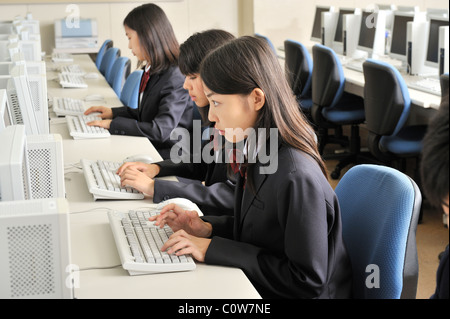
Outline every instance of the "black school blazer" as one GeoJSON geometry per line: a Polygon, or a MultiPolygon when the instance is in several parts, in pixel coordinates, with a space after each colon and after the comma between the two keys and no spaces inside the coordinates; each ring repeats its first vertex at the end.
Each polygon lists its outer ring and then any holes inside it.
{"type": "Polygon", "coordinates": [[[144,91],[142,99],[139,104],[137,109],[132,109],[127,106],[116,108],[112,108],[113,114],[113,119],[109,130],[111,134],[119,135],[142,136],[147,137],[153,145],[159,152],[170,149],[177,141],[171,141],[170,136],[171,131],[178,127],[192,131],[193,115],[193,104],[187,92],[183,87],[185,77],[181,73],[177,66],[173,66],[157,74],[152,74],[144,91]]]}

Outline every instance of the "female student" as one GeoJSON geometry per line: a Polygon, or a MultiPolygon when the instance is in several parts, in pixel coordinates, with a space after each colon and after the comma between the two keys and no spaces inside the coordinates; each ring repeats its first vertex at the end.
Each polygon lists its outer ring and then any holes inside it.
{"type": "Polygon", "coordinates": [[[209,118],[228,141],[239,143],[249,137],[246,133],[252,129],[267,130],[275,127],[278,133],[247,146],[243,151],[249,156],[241,166],[247,171],[238,173],[235,193],[234,216],[208,216],[201,218],[195,212],[185,211],[173,204],[167,205],[158,216],[151,218],[158,225],[168,224],[175,232],[164,245],[162,249],[175,254],[191,254],[196,260],[207,263],[241,268],[252,282],[263,298],[348,298],[351,294],[351,268],[342,237],[342,228],[338,200],[328,181],[324,164],[318,152],[311,127],[300,112],[277,59],[265,41],[250,37],[242,37],[226,44],[210,54],[202,63],[201,74],[206,95],[210,102],[209,118]],[[277,169],[272,172],[264,171],[267,164],[262,162],[264,146],[267,142],[266,150],[275,143],[275,151],[271,151],[270,160],[278,162],[277,169]]]}
{"type": "MultiPolygon", "coordinates": [[[[216,150],[212,157],[219,157],[220,161],[205,162],[203,157],[199,156],[199,162],[193,160],[188,163],[175,163],[170,159],[155,164],[133,163],[126,163],[119,168],[118,173],[121,177],[122,185],[128,185],[152,197],[155,203],[172,198],[180,197],[189,199],[197,204],[205,215],[232,214],[233,208],[234,184],[228,179],[226,163],[221,150],[216,150]],[[173,175],[186,178],[179,182],[175,182],[152,178],[173,175]]],[[[213,29],[202,32],[196,33],[189,38],[180,46],[179,67],[181,71],[185,76],[184,88],[188,91],[191,98],[195,103],[202,118],[203,126],[214,126],[208,120],[209,102],[205,95],[200,75],[200,64],[203,58],[211,51],[235,37],[227,31],[213,29]]],[[[214,140],[207,139],[199,151],[199,155],[208,144],[214,144],[214,140]]],[[[212,134],[212,138],[224,139],[221,136],[212,134]]],[[[219,141],[222,146],[224,141],[219,141]]]]}
{"type": "Polygon", "coordinates": [[[129,40],[129,47],[138,60],[140,65],[145,64],[140,86],[140,97],[137,109],[132,109],[127,106],[116,108],[110,108],[102,106],[89,108],[85,113],[100,112],[101,121],[93,121],[89,125],[100,126],[108,129],[112,134],[148,137],[151,142],[159,152],[163,158],[168,158],[170,154],[170,148],[178,141],[170,140],[170,133],[177,127],[185,128],[191,131],[192,127],[193,106],[188,94],[183,87],[184,78],[178,67],[179,46],[172,27],[167,17],[162,9],[156,5],[149,3],[135,8],[127,15],[123,22],[126,35],[129,40]]]}

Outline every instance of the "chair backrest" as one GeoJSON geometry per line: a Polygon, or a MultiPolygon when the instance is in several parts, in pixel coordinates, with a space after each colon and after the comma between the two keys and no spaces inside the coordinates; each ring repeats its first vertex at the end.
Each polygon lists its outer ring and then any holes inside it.
{"type": "Polygon", "coordinates": [[[97,54],[95,62],[97,69],[100,69],[101,62],[103,58],[106,51],[113,46],[113,41],[110,39],[106,39],[100,48],[97,54]]]}
{"type": "Polygon", "coordinates": [[[131,108],[136,109],[138,106],[139,93],[139,89],[141,78],[144,70],[135,70],[128,76],[124,84],[120,95],[120,99],[123,104],[131,108]]]}
{"type": "Polygon", "coordinates": [[[440,79],[441,93],[442,97],[443,97],[448,94],[449,94],[449,74],[447,73],[440,75],[440,79]]]}
{"type": "Polygon", "coordinates": [[[108,78],[106,78],[107,81],[113,89],[118,97],[120,97],[123,86],[126,80],[130,73],[131,62],[128,57],[119,57],[114,63],[111,70],[110,74],[108,78]]]}
{"type": "Polygon", "coordinates": [[[332,49],[320,44],[313,45],[313,63],[314,67],[312,73],[312,98],[313,104],[322,107],[334,107],[340,100],[344,92],[345,78],[342,66],[338,57],[332,49]]]}
{"type": "Polygon", "coordinates": [[[114,63],[120,55],[121,53],[119,48],[112,47],[107,50],[101,62],[99,71],[106,77],[104,78],[108,78],[114,63]]]}
{"type": "Polygon", "coordinates": [[[295,95],[299,97],[307,95],[311,87],[313,63],[311,56],[304,45],[297,41],[287,39],[284,43],[285,55],[285,69],[288,81],[295,95]]]}
{"type": "Polygon", "coordinates": [[[353,297],[357,299],[412,299],[416,297],[418,274],[418,262],[416,242],[416,232],[422,198],[419,188],[411,178],[397,170],[386,166],[367,164],[361,164],[353,167],[342,177],[335,190],[340,204],[344,241],[351,261],[353,274],[353,297]]]}
{"type": "Polygon", "coordinates": [[[380,61],[369,59],[363,63],[363,69],[365,81],[364,92],[364,104],[367,128],[371,132],[380,136],[385,136],[396,135],[404,125],[408,117],[410,109],[411,102],[408,89],[401,75],[396,68],[387,63],[380,61]]]}

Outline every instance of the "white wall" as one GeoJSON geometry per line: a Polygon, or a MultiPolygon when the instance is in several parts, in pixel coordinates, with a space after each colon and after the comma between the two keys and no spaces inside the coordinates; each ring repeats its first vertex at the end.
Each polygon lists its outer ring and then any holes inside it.
{"type": "MultiPolygon", "coordinates": [[[[160,1],[156,2],[165,12],[171,22],[180,45],[193,33],[211,28],[222,28],[238,36],[238,0],[180,0],[182,1],[166,2],[160,1]]],[[[115,47],[121,48],[121,54],[130,58],[135,66],[137,61],[128,48],[128,42],[123,27],[123,20],[130,11],[137,6],[151,1],[144,2],[82,3],[78,4],[81,18],[96,18],[99,26],[99,42],[103,43],[104,39],[113,39],[115,47]]],[[[17,15],[25,16],[27,12],[32,12],[33,18],[40,21],[41,31],[42,50],[50,54],[55,45],[54,36],[54,20],[63,18],[67,16],[66,9],[69,3],[46,3],[42,4],[0,4],[0,20],[10,20],[17,15]]]]}

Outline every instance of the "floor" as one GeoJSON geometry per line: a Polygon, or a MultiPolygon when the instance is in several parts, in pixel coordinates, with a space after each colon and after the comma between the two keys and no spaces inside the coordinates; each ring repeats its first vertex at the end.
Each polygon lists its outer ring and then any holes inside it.
{"type": "MultiPolygon", "coordinates": [[[[449,230],[444,226],[442,216],[440,212],[433,208],[425,201],[423,204],[424,206],[424,211],[422,220],[417,229],[416,238],[419,262],[419,276],[417,294],[416,299],[428,299],[434,292],[436,281],[435,277],[439,262],[438,256],[445,248],[449,242],[449,230]]],[[[333,160],[328,160],[326,163],[329,173],[333,170],[337,162],[333,160]]],[[[331,184],[334,188],[337,184],[338,180],[329,179],[331,184]]],[[[350,167],[349,165],[341,174],[341,177],[350,167]]]]}

